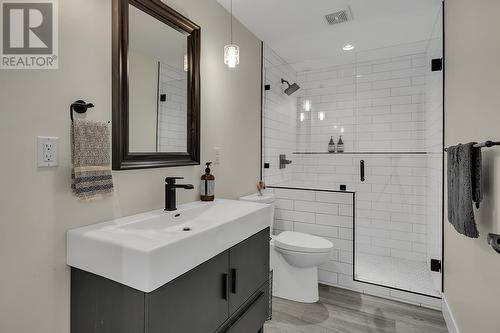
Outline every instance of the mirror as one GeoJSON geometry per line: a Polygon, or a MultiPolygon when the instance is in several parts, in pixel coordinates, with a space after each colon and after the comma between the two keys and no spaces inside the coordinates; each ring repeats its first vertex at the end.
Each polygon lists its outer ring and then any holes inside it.
{"type": "Polygon", "coordinates": [[[199,164],[199,123],[200,115],[199,60],[200,28],[196,25],[158,0],[113,0],[114,7],[113,14],[113,107],[113,170],[188,165],[199,164]]]}
{"type": "Polygon", "coordinates": [[[131,5],[129,5],[129,51],[128,55],[129,65],[129,151],[134,152],[187,152],[187,36],[175,30],[131,5]]]}

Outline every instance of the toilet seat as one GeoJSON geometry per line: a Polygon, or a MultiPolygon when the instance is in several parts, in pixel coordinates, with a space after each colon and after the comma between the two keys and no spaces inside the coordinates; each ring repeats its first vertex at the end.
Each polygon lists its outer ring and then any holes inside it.
{"type": "Polygon", "coordinates": [[[298,232],[288,231],[284,231],[278,235],[273,238],[275,247],[281,249],[289,251],[305,253],[322,253],[329,252],[333,248],[333,244],[329,241],[321,237],[311,235],[298,232]]]}

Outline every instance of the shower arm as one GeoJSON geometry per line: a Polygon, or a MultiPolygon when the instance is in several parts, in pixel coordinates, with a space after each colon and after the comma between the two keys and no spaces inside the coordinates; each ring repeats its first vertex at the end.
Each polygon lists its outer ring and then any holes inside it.
{"type": "Polygon", "coordinates": [[[282,78],[281,81],[282,84],[285,83],[290,87],[292,85],[289,83],[290,82],[282,78]]]}

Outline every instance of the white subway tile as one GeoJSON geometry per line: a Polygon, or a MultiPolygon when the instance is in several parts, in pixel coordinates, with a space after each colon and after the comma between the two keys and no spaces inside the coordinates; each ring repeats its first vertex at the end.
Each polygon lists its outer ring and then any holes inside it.
{"type": "Polygon", "coordinates": [[[296,200],[294,206],[296,211],[303,211],[317,213],[337,215],[339,214],[339,205],[337,204],[328,203],[320,202],[302,201],[296,200]]]}
{"type": "Polygon", "coordinates": [[[319,269],[332,272],[339,273],[346,275],[352,274],[353,267],[351,264],[343,263],[336,261],[328,261],[319,266],[319,269]]]}
{"type": "Polygon", "coordinates": [[[339,228],[338,231],[338,237],[341,239],[353,240],[353,229],[349,228],[339,228]]]}
{"type": "Polygon", "coordinates": [[[281,199],[277,198],[275,201],[275,204],[276,208],[288,210],[293,210],[294,202],[293,200],[285,199],[281,199]]]}
{"type": "Polygon", "coordinates": [[[353,200],[353,195],[350,193],[328,192],[315,192],[316,197],[316,201],[321,202],[333,203],[342,204],[352,204],[353,200]]]}
{"type": "Polygon", "coordinates": [[[347,216],[352,217],[353,215],[353,206],[351,205],[340,204],[338,208],[338,214],[341,216],[347,216]]]}
{"type": "Polygon", "coordinates": [[[411,61],[409,60],[402,60],[404,61],[384,63],[386,64],[373,65],[372,68],[373,72],[382,72],[398,70],[408,68],[412,67],[411,66],[411,61]]]}
{"type": "Polygon", "coordinates": [[[337,273],[334,273],[329,271],[321,270],[323,269],[318,269],[318,278],[319,282],[324,284],[331,285],[336,285],[338,284],[337,273]]]}
{"type": "Polygon", "coordinates": [[[409,87],[411,84],[411,79],[409,78],[401,78],[399,79],[393,79],[381,81],[376,81],[372,83],[372,88],[375,89],[393,88],[400,87],[409,87]]]}
{"type": "Polygon", "coordinates": [[[352,228],[353,226],[353,218],[350,216],[342,216],[327,214],[316,214],[316,224],[335,226],[337,226],[345,228],[352,228]]]}
{"type": "MultiPolygon", "coordinates": [[[[405,104],[409,104],[414,102],[412,98],[412,96],[399,96],[395,97],[392,97],[376,98],[372,100],[372,105],[374,106],[395,105],[405,104]]],[[[417,103],[416,100],[415,103],[417,103]]]]}
{"type": "Polygon", "coordinates": [[[275,190],[275,194],[277,198],[282,199],[291,199],[302,200],[313,201],[315,200],[315,196],[314,192],[310,191],[301,190],[285,189],[276,188],[275,190]]]}
{"type": "Polygon", "coordinates": [[[319,236],[327,237],[336,238],[339,236],[339,231],[338,227],[334,226],[326,226],[322,225],[305,223],[301,223],[295,222],[294,225],[294,231],[311,234],[319,236]]]}
{"type": "Polygon", "coordinates": [[[338,257],[339,259],[338,261],[349,264],[353,264],[353,253],[354,252],[341,250],[339,253],[338,257]]]}
{"type": "Polygon", "coordinates": [[[293,221],[276,219],[274,221],[274,228],[278,230],[282,230],[293,231],[293,221]]]}
{"type": "Polygon", "coordinates": [[[314,213],[289,210],[275,209],[275,215],[276,219],[282,220],[286,220],[298,222],[311,223],[315,223],[315,217],[314,213]]]}

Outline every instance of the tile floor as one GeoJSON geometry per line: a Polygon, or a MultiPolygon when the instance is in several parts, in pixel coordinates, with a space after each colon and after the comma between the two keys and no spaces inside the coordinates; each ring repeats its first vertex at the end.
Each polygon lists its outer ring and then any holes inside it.
{"type": "Polygon", "coordinates": [[[353,333],[370,332],[393,333],[448,333],[445,322],[441,312],[351,291],[328,286],[320,285],[320,302],[312,304],[306,304],[294,302],[278,298],[273,298],[273,319],[265,324],[264,333],[353,333]]]}
{"type": "Polygon", "coordinates": [[[361,281],[373,283],[395,288],[412,291],[427,295],[440,297],[440,292],[434,285],[427,263],[391,257],[385,257],[359,253],[356,257],[356,278],[361,281]]]}

